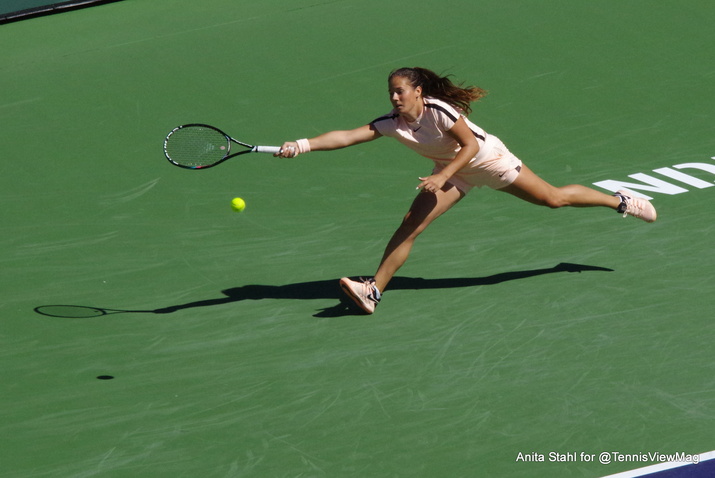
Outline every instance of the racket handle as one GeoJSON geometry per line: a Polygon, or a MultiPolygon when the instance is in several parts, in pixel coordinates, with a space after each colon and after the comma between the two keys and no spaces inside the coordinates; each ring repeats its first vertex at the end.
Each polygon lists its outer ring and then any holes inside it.
{"type": "Polygon", "coordinates": [[[282,148],[281,147],[273,146],[255,146],[253,151],[260,153],[268,153],[273,154],[281,152],[282,148]]]}

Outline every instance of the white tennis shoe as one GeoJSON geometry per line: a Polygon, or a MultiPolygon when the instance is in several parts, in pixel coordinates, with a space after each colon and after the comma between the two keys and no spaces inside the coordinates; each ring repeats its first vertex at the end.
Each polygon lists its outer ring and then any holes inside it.
{"type": "Polygon", "coordinates": [[[613,195],[621,199],[621,203],[617,210],[620,213],[625,217],[629,215],[643,220],[650,223],[654,222],[656,220],[657,216],[656,210],[648,200],[641,198],[635,197],[632,192],[624,190],[620,190],[613,195]]]}
{"type": "Polygon", "coordinates": [[[340,280],[340,285],[342,289],[355,303],[359,307],[368,314],[372,314],[380,300],[381,294],[375,285],[375,281],[371,278],[367,279],[361,279],[361,281],[355,281],[349,278],[345,277],[340,280]]]}

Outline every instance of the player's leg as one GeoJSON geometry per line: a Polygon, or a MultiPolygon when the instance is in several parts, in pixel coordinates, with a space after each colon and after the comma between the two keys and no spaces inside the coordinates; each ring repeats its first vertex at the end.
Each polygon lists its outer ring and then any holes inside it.
{"type": "Polygon", "coordinates": [[[599,206],[608,207],[617,210],[621,203],[621,199],[581,185],[569,185],[561,187],[555,187],[545,181],[530,170],[527,166],[522,164],[521,171],[513,183],[499,190],[513,195],[528,202],[553,208],[568,206],[575,207],[595,207],[599,206]]]}
{"type": "Polygon", "coordinates": [[[523,164],[521,171],[513,183],[499,190],[506,192],[534,204],[547,206],[553,208],[558,208],[566,206],[577,207],[608,207],[626,215],[630,215],[648,222],[655,222],[658,213],[648,200],[637,197],[628,191],[622,190],[613,195],[609,195],[588,187],[574,184],[561,187],[555,187],[543,180],[523,164]]]}
{"type": "Polygon", "coordinates": [[[396,272],[405,262],[409,254],[415,239],[431,222],[448,210],[463,197],[464,193],[454,186],[448,184],[436,193],[420,192],[414,200],[408,212],[399,227],[390,240],[385,250],[382,260],[374,277],[357,281],[345,277],[340,280],[340,285],[344,292],[362,309],[369,314],[373,313],[383,291],[396,272]]]}
{"type": "Polygon", "coordinates": [[[399,227],[389,241],[380,264],[374,278],[378,290],[383,291],[396,272],[406,261],[416,238],[427,226],[458,202],[464,197],[464,193],[454,186],[448,184],[436,193],[421,192],[415,199],[399,227]]]}

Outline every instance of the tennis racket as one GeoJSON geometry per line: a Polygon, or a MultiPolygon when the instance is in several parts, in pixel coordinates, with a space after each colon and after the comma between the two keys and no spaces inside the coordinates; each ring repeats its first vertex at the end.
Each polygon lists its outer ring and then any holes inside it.
{"type": "Polygon", "coordinates": [[[202,124],[188,124],[174,128],[167,136],[164,142],[164,152],[167,159],[174,165],[188,169],[206,169],[217,165],[232,157],[249,153],[268,153],[273,154],[281,152],[281,148],[276,146],[261,146],[251,145],[235,139],[213,126],[202,124]],[[232,151],[232,143],[243,147],[238,151],[232,151]]]}

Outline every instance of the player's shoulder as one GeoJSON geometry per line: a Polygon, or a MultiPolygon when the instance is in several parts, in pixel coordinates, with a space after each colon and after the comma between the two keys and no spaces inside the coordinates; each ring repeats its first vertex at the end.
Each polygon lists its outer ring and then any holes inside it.
{"type": "Polygon", "coordinates": [[[377,118],[370,122],[370,124],[375,124],[377,123],[396,120],[399,116],[399,114],[397,114],[394,110],[389,113],[385,115],[383,115],[377,118]]]}
{"type": "Polygon", "coordinates": [[[429,110],[436,114],[441,114],[445,115],[450,118],[451,121],[456,122],[461,114],[459,110],[449,103],[445,101],[436,98],[430,97],[426,97],[424,100],[425,107],[429,110]]]}
{"type": "Polygon", "coordinates": [[[385,115],[380,116],[369,123],[370,128],[374,130],[383,135],[392,136],[399,128],[398,122],[399,116],[393,109],[393,111],[385,115]]]}

